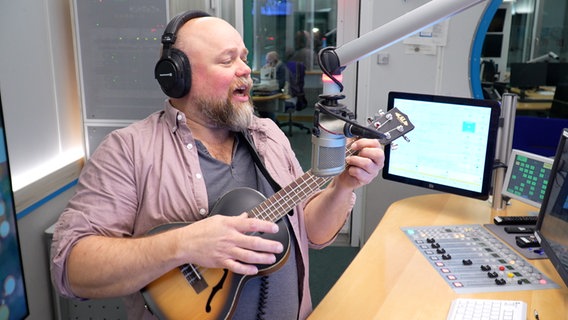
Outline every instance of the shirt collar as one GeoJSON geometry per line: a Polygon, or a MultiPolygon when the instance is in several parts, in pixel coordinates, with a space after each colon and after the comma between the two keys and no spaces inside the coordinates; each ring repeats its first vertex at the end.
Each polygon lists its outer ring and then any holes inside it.
{"type": "Polygon", "coordinates": [[[178,130],[180,126],[187,126],[186,122],[186,118],[185,114],[174,107],[173,107],[168,98],[164,102],[164,106],[165,120],[169,127],[171,132],[174,133],[178,130]]]}

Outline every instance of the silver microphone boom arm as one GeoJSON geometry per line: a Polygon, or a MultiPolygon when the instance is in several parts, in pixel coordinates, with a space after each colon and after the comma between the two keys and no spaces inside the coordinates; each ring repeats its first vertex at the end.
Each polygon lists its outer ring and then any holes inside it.
{"type": "Polygon", "coordinates": [[[486,0],[433,0],[367,33],[356,39],[346,43],[339,47],[331,50],[324,48],[318,55],[320,66],[325,73],[326,71],[332,74],[339,74],[341,68],[389,46],[421,30],[469,8],[486,0]]]}
{"type": "Polygon", "coordinates": [[[322,71],[329,79],[324,80],[323,92],[320,96],[321,100],[315,105],[314,126],[312,133],[312,172],[317,176],[332,176],[341,173],[345,167],[345,154],[346,136],[359,135],[357,136],[381,139],[384,135],[357,124],[354,119],[355,115],[338,101],[345,97],[341,94],[343,86],[338,78],[345,66],[359,60],[396,42],[414,33],[486,0],[433,0],[370,32],[337,48],[333,47],[322,48],[318,54],[318,62],[322,71]],[[333,82],[328,86],[329,80],[333,82]]]}

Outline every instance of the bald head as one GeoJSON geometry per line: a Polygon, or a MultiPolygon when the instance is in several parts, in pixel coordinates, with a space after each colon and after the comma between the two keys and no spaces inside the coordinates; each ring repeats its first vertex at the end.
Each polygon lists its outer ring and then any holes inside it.
{"type": "Polygon", "coordinates": [[[174,46],[188,57],[191,74],[191,88],[188,94],[172,102],[194,120],[200,119],[201,123],[207,123],[212,126],[226,128],[245,128],[250,121],[253,111],[250,99],[250,91],[252,87],[252,81],[250,77],[251,70],[247,62],[248,51],[241,36],[236,29],[224,20],[214,17],[201,17],[191,19],[179,28],[174,46]],[[244,119],[239,124],[235,124],[233,119],[244,119]],[[239,117],[240,112],[243,116],[239,117]]]}
{"type": "Polygon", "coordinates": [[[275,51],[271,51],[266,54],[266,63],[271,66],[276,66],[279,60],[279,54],[275,51]]]}
{"type": "Polygon", "coordinates": [[[175,47],[185,52],[191,60],[193,55],[211,50],[220,50],[228,45],[236,47],[244,46],[241,36],[234,27],[224,20],[216,17],[201,17],[190,20],[182,26],[178,32],[175,47]]]}

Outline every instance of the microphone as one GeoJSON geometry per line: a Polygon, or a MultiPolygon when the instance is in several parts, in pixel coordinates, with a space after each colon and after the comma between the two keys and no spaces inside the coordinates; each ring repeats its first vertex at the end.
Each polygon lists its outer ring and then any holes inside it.
{"type": "Polygon", "coordinates": [[[312,172],[315,176],[324,177],[332,176],[340,174],[345,168],[345,155],[346,137],[344,134],[344,122],[327,114],[317,113],[314,118],[314,128],[311,139],[312,145],[312,172]]]}
{"type": "Polygon", "coordinates": [[[345,97],[342,95],[320,95],[323,99],[319,101],[315,104],[314,125],[311,141],[312,145],[311,169],[313,174],[320,177],[326,177],[340,174],[345,169],[346,143],[346,137],[350,138],[356,136],[363,138],[379,139],[386,139],[385,134],[379,132],[360,125],[355,121],[355,115],[347,108],[336,101],[345,97]]]}

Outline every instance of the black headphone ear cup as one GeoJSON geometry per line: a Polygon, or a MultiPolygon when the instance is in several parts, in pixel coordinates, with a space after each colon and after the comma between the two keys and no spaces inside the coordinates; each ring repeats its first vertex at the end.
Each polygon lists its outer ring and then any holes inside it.
{"type": "Polygon", "coordinates": [[[164,52],[162,57],[157,63],[154,70],[155,76],[163,92],[168,96],[174,98],[180,98],[189,93],[191,86],[191,70],[189,60],[185,53],[175,48],[171,48],[164,52]]]}
{"type": "Polygon", "coordinates": [[[172,47],[176,40],[176,34],[181,26],[191,19],[211,16],[207,12],[201,11],[194,11],[190,10],[179,14],[172,19],[168,24],[162,36],[163,53],[161,57],[155,66],[154,74],[163,92],[168,96],[174,98],[181,98],[189,93],[191,86],[191,71],[189,59],[181,50],[172,47]]]}

